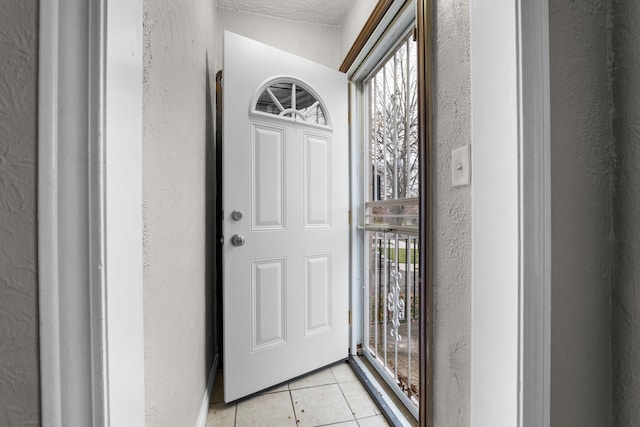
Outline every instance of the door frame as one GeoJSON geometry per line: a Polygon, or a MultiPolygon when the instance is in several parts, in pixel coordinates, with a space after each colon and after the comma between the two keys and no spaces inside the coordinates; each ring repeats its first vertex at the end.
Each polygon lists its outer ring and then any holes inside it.
{"type": "Polygon", "coordinates": [[[142,116],[143,2],[127,0],[65,1],[40,1],[39,21],[38,180],[38,253],[41,420],[45,426],[141,426],[145,423],[142,271],[142,116]]]}
{"type": "MultiPolygon", "coordinates": [[[[142,317],[141,129],[142,125],[142,0],[98,0],[94,2],[52,0],[40,3],[39,70],[38,233],[42,422],[49,426],[61,426],[61,416],[79,414],[78,425],[86,425],[86,408],[91,408],[91,425],[144,425],[144,343],[142,317]],[[88,141],[92,156],[85,156],[73,180],[64,180],[59,173],[82,147],[58,141],[58,130],[65,127],[91,130],[88,141]],[[77,363],[91,367],[82,371],[65,369],[60,356],[63,348],[90,348],[90,356],[76,355],[77,363]],[[58,37],[69,29],[77,12],[84,11],[89,25],[78,29],[83,35],[63,44],[58,37]],[[88,78],[87,86],[65,91],[58,78],[71,71],[88,78]],[[93,292],[78,300],[67,300],[59,296],[89,282],[93,292]],[[75,235],[84,239],[68,240],[60,221],[61,217],[79,225],[75,235]],[[61,384],[72,382],[92,394],[80,396],[62,392],[61,384]],[[63,313],[91,326],[81,330],[68,328],[61,320],[63,313]],[[59,111],[73,106],[89,111],[89,117],[62,116],[59,111]],[[69,274],[90,275],[90,282],[57,280],[62,270],[69,274]],[[77,212],[70,200],[80,201],[92,216],[77,212]],[[90,177],[90,193],[73,184],[90,177]],[[82,255],[72,261],[60,255],[76,250],[82,255]],[[61,193],[73,196],[60,200],[61,193]]],[[[473,208],[472,285],[472,425],[549,426],[550,273],[549,77],[548,4],[543,0],[503,0],[489,4],[480,0],[470,0],[472,73],[473,208]],[[511,226],[498,235],[479,233],[480,219],[503,226],[505,218],[511,226]],[[514,290],[496,306],[481,291],[495,292],[517,283],[514,290]],[[498,339],[489,335],[491,328],[507,322],[518,325],[498,339]],[[497,277],[504,268],[493,249],[507,254],[509,277],[497,277]],[[511,161],[498,164],[493,160],[506,149],[511,161]],[[490,138],[496,143],[484,151],[480,142],[490,138]],[[514,183],[504,192],[494,191],[509,182],[514,183]],[[496,103],[502,94],[507,95],[508,103],[496,103]],[[496,204],[508,207],[503,211],[496,210],[496,204]],[[488,391],[496,398],[485,400],[488,391]],[[495,383],[502,374],[506,380],[495,383]]],[[[426,13],[433,11],[432,0],[417,0],[426,13]]],[[[74,141],[87,149],[87,139],[74,141]]]]}
{"type": "Polygon", "coordinates": [[[471,48],[472,170],[472,200],[471,415],[471,425],[514,426],[550,426],[550,304],[551,280],[550,161],[549,14],[547,0],[502,0],[493,2],[470,0],[471,48]]]}

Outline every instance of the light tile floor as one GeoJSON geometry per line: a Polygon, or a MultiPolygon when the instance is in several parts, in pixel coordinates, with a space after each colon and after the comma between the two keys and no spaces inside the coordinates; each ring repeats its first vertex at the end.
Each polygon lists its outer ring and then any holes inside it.
{"type": "Polygon", "coordinates": [[[347,427],[370,427],[389,426],[378,407],[361,384],[347,363],[339,363],[285,384],[268,390],[250,398],[226,405],[223,401],[223,375],[219,372],[216,378],[207,420],[207,427],[246,427],[250,426],[267,427],[313,427],[324,426],[347,427]]]}

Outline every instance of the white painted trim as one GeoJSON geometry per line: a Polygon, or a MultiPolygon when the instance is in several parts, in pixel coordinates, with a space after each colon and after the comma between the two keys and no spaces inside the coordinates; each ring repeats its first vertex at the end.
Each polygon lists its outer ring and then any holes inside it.
{"type": "Polygon", "coordinates": [[[145,420],[143,297],[142,159],[143,63],[143,0],[109,0],[106,7],[105,26],[106,48],[104,60],[105,77],[104,84],[106,108],[105,113],[104,169],[105,191],[104,209],[106,238],[105,246],[106,304],[108,397],[110,425],[115,427],[126,426],[144,426],[145,420]]]}
{"type": "Polygon", "coordinates": [[[350,337],[350,355],[356,356],[358,352],[358,347],[363,345],[365,323],[363,318],[365,299],[364,291],[363,238],[364,212],[362,208],[363,204],[364,178],[362,167],[364,156],[363,136],[365,131],[363,119],[364,115],[363,108],[362,84],[349,82],[349,106],[350,124],[349,128],[350,188],[350,208],[351,214],[350,237],[350,306],[351,314],[350,337]]]}
{"type": "Polygon", "coordinates": [[[48,426],[108,425],[108,417],[105,390],[107,379],[105,375],[104,310],[103,234],[100,196],[102,181],[100,158],[101,146],[101,90],[102,3],[70,2],[43,2],[40,11],[39,123],[38,209],[39,213],[39,262],[42,422],[48,426]]]}
{"type": "Polygon", "coordinates": [[[48,426],[144,426],[144,364],[142,308],[141,140],[142,106],[142,1],[117,0],[88,2],[82,0],[52,1],[40,4],[39,121],[39,165],[38,169],[40,338],[42,424],[48,426]]]}
{"type": "Polygon", "coordinates": [[[218,354],[216,354],[210,371],[207,384],[204,391],[204,395],[202,401],[201,408],[198,419],[196,425],[198,427],[206,427],[207,418],[209,410],[211,398],[213,392],[213,388],[218,368],[219,358],[218,354]]]}
{"type": "Polygon", "coordinates": [[[516,0],[503,0],[490,2],[471,0],[471,88],[472,132],[472,242],[471,383],[471,427],[512,427],[518,425],[519,382],[519,211],[518,92],[516,0]]]}
{"type": "Polygon", "coordinates": [[[526,427],[548,427],[550,423],[550,344],[551,277],[550,162],[550,94],[549,71],[549,27],[548,0],[520,0],[519,46],[520,58],[519,74],[520,84],[520,171],[521,177],[520,190],[521,194],[520,205],[521,260],[520,345],[521,386],[520,397],[520,425],[526,427]]]}
{"type": "Polygon", "coordinates": [[[549,384],[549,241],[549,155],[548,12],[544,0],[504,0],[493,2],[471,0],[472,159],[474,175],[472,181],[472,342],[471,425],[475,427],[548,426],[549,384]]]}
{"type": "Polygon", "coordinates": [[[62,425],[62,411],[60,357],[59,293],[58,268],[58,238],[57,231],[58,215],[57,195],[58,191],[57,166],[57,116],[56,112],[58,101],[58,13],[59,7],[58,0],[53,0],[40,3],[39,30],[38,137],[38,237],[39,311],[41,415],[42,423],[47,426],[58,427],[62,425]]]}

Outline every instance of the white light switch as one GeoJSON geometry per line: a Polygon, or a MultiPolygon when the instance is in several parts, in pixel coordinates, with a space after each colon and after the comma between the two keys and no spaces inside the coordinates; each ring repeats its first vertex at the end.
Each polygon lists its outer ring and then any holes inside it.
{"type": "Polygon", "coordinates": [[[452,184],[453,187],[466,185],[470,185],[470,145],[466,145],[451,152],[452,184]]]}

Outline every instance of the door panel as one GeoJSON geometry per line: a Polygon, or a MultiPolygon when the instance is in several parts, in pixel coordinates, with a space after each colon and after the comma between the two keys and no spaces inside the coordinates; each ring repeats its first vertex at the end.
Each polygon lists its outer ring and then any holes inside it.
{"type": "Polygon", "coordinates": [[[348,353],[348,189],[347,84],[344,74],[226,31],[224,44],[223,125],[224,281],[223,285],[225,398],[228,402],[277,384],[347,357],[348,353]],[[235,235],[244,237],[244,244],[235,246],[230,239],[235,235]]]}
{"type": "Polygon", "coordinates": [[[284,181],[284,136],[285,132],[284,128],[268,127],[260,124],[252,123],[252,168],[254,172],[254,177],[252,182],[253,230],[271,230],[284,229],[285,194],[284,181]]]}
{"type": "Polygon", "coordinates": [[[304,135],[304,209],[305,228],[330,227],[331,202],[330,185],[329,187],[331,172],[331,139],[306,133],[304,135]]]}
{"type": "Polygon", "coordinates": [[[330,328],[330,293],[331,254],[322,254],[320,255],[311,255],[305,257],[305,300],[306,314],[305,319],[306,323],[305,332],[305,336],[325,331],[330,328]]]}
{"type": "Polygon", "coordinates": [[[282,257],[278,259],[256,260],[252,261],[252,321],[253,351],[257,351],[265,348],[284,343],[286,338],[284,329],[285,323],[286,301],[284,297],[286,291],[285,286],[285,261],[282,257]]]}

